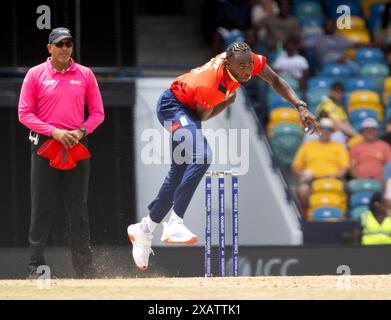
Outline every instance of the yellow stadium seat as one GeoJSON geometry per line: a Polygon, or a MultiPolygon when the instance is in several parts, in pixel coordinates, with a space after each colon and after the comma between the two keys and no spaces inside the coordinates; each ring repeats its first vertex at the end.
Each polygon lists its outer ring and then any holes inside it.
{"type": "Polygon", "coordinates": [[[291,123],[300,123],[299,113],[295,110],[291,108],[279,108],[272,110],[270,113],[270,122],[274,125],[280,123],[286,122],[291,123]]]}
{"type": "Polygon", "coordinates": [[[357,136],[351,137],[347,142],[348,148],[350,148],[354,145],[363,141],[364,141],[364,140],[363,136],[359,135],[357,136]]]}
{"type": "Polygon", "coordinates": [[[384,82],[384,90],[387,91],[391,91],[391,77],[387,77],[384,82]]]}
{"type": "Polygon", "coordinates": [[[331,206],[336,207],[340,209],[345,213],[347,208],[346,194],[342,193],[343,194],[339,194],[331,192],[318,192],[311,194],[309,200],[309,204],[310,210],[325,206],[331,206]]]}
{"type": "Polygon", "coordinates": [[[366,20],[361,17],[355,16],[351,16],[351,29],[354,30],[367,30],[366,25],[366,20]]]}
{"type": "Polygon", "coordinates": [[[355,43],[365,44],[369,44],[370,42],[370,35],[368,31],[369,30],[363,30],[343,29],[338,29],[336,33],[341,36],[355,43]]]}
{"type": "Polygon", "coordinates": [[[339,194],[345,193],[344,192],[343,182],[337,179],[329,178],[325,178],[323,179],[317,179],[312,182],[312,191],[313,193],[320,192],[333,192],[339,194]]]}
{"type": "Polygon", "coordinates": [[[373,102],[379,103],[379,97],[377,93],[373,91],[367,90],[356,90],[351,93],[349,99],[349,105],[352,106],[360,104],[364,104],[368,103],[373,102]]]}
{"type": "Polygon", "coordinates": [[[385,104],[385,106],[388,102],[388,97],[391,92],[391,77],[387,77],[384,82],[383,99],[383,104],[385,104]]]}

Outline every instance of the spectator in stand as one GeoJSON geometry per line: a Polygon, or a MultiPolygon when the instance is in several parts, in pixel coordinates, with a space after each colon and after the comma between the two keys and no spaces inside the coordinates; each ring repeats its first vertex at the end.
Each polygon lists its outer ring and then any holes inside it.
{"type": "Polygon", "coordinates": [[[284,73],[288,75],[292,78],[298,81],[300,89],[304,96],[306,92],[306,82],[309,76],[309,66],[308,62],[305,57],[304,57],[298,53],[298,45],[300,42],[299,38],[292,37],[288,38],[284,44],[284,48],[285,52],[275,60],[273,66],[276,71],[280,73],[284,73]]]}
{"type": "Polygon", "coordinates": [[[391,49],[391,3],[388,3],[385,8],[382,19],[382,28],[381,30],[376,37],[376,44],[380,46],[385,52],[389,52],[391,49]]]}
{"type": "Polygon", "coordinates": [[[283,49],[282,48],[283,43],[292,36],[298,38],[300,37],[300,30],[297,18],[289,14],[290,6],[290,0],[281,0],[279,3],[279,14],[268,15],[263,19],[256,25],[253,27],[258,31],[264,29],[266,30],[266,42],[267,50],[266,54],[269,60],[272,61],[274,60],[278,52],[279,48],[283,49]]]}
{"type": "Polygon", "coordinates": [[[347,64],[354,74],[359,74],[359,67],[357,63],[352,60],[347,60],[344,55],[344,51],[349,48],[353,48],[363,46],[358,44],[357,45],[339,35],[335,34],[336,26],[336,22],[330,19],[327,19],[324,24],[324,33],[312,39],[305,44],[306,47],[312,47],[316,49],[318,63],[321,67],[329,63],[343,63],[347,64]]]}
{"type": "Polygon", "coordinates": [[[384,167],[388,161],[391,161],[391,147],[385,142],[378,137],[379,131],[378,133],[379,123],[373,118],[368,118],[363,120],[360,131],[364,139],[364,141],[357,144],[353,145],[350,151],[351,165],[351,174],[353,178],[360,179],[372,178],[383,182],[383,177],[384,167]]]}
{"type": "Polygon", "coordinates": [[[344,145],[330,140],[330,137],[334,130],[334,124],[332,120],[328,118],[322,118],[320,121],[320,130],[321,134],[319,140],[305,142],[299,148],[292,163],[292,169],[299,179],[299,184],[297,189],[297,193],[302,211],[304,217],[307,211],[309,203],[308,202],[311,191],[311,184],[314,179],[329,177],[340,179],[343,179],[349,168],[349,157],[348,152],[344,145]]]}
{"type": "Polygon", "coordinates": [[[220,2],[218,9],[217,26],[218,26],[214,34],[212,46],[212,54],[217,55],[223,51],[232,43],[236,41],[245,41],[245,33],[247,29],[251,28],[251,9],[247,0],[224,0],[220,2]]]}
{"type": "MultiPolygon", "coordinates": [[[[345,134],[341,131],[335,129],[330,137],[330,140],[335,142],[340,143],[345,146],[346,146],[346,142],[347,143],[345,134]]],[[[320,137],[319,134],[314,133],[314,134],[305,133],[303,137],[303,142],[311,141],[315,140],[319,140],[320,137]]],[[[323,118],[329,118],[331,119],[326,111],[320,111],[317,115],[317,116],[319,120],[323,118]]],[[[334,123],[334,128],[335,128],[335,124],[334,123]]]]}
{"type": "MultiPolygon", "coordinates": [[[[266,17],[280,14],[279,13],[279,9],[277,3],[273,0],[255,0],[253,5],[251,9],[251,20],[252,26],[256,26],[261,25],[262,22],[266,17]]],[[[257,45],[263,53],[265,51],[266,41],[267,32],[265,28],[259,28],[254,32],[257,41],[257,45]]]]}
{"type": "Polygon", "coordinates": [[[391,245],[391,217],[387,213],[387,207],[386,202],[381,192],[377,192],[372,196],[369,207],[369,210],[361,215],[361,233],[360,231],[362,245],[391,245]]]}
{"type": "Polygon", "coordinates": [[[359,135],[359,134],[350,124],[346,113],[344,108],[341,103],[343,99],[344,95],[344,85],[340,82],[335,82],[330,86],[328,97],[323,100],[317,107],[317,115],[321,112],[327,112],[328,116],[334,121],[336,131],[341,131],[347,137],[351,137],[359,135]]]}

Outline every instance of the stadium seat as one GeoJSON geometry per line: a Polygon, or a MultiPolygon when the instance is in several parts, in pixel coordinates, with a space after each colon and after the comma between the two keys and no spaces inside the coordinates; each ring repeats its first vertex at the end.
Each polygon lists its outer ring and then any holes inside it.
{"type": "Polygon", "coordinates": [[[349,211],[349,218],[353,220],[360,220],[362,214],[368,211],[369,209],[369,207],[367,206],[359,206],[349,211]]]}
{"type": "Polygon", "coordinates": [[[363,120],[370,117],[379,120],[378,114],[376,110],[371,109],[363,108],[361,109],[356,109],[349,112],[349,121],[356,131],[359,131],[361,127],[361,124],[363,120]]]}
{"type": "Polygon", "coordinates": [[[352,15],[351,18],[351,29],[358,30],[366,30],[366,23],[365,19],[359,16],[356,16],[352,15]]]}
{"type": "Polygon", "coordinates": [[[374,179],[354,179],[349,181],[349,189],[351,194],[361,192],[369,191],[374,193],[377,192],[381,192],[383,188],[382,184],[378,181],[374,179]]]}
{"type": "Polygon", "coordinates": [[[299,115],[297,111],[292,108],[279,108],[272,110],[270,113],[269,123],[272,125],[276,125],[282,123],[287,123],[285,122],[299,124],[300,122],[299,115]]]}
{"type": "Polygon", "coordinates": [[[379,122],[383,122],[384,118],[384,110],[383,106],[379,103],[373,102],[366,102],[368,103],[364,103],[355,105],[349,105],[347,106],[347,110],[349,114],[354,111],[357,110],[363,110],[361,109],[371,110],[375,111],[377,114],[377,118],[376,118],[379,122]]]}
{"type": "Polygon", "coordinates": [[[380,76],[385,77],[389,76],[389,71],[387,65],[384,63],[368,63],[363,65],[362,65],[360,69],[360,74],[364,76],[380,76]]]}
{"type": "Polygon", "coordinates": [[[370,42],[370,35],[368,31],[366,30],[362,30],[344,29],[338,29],[335,33],[354,43],[365,44],[369,44],[370,42]]]}
{"type": "MultiPolygon", "coordinates": [[[[292,88],[293,90],[298,91],[300,90],[299,86],[299,82],[295,79],[293,78],[288,74],[284,72],[281,72],[280,74],[284,79],[292,88]]],[[[274,90],[273,88],[272,90],[274,90]]]]}
{"type": "Polygon", "coordinates": [[[312,193],[309,198],[310,211],[320,207],[329,206],[338,208],[343,212],[347,211],[346,210],[346,196],[343,194],[338,194],[331,192],[319,192],[315,193],[312,193]]]}
{"type": "Polygon", "coordinates": [[[306,17],[323,17],[324,15],[323,10],[320,4],[320,3],[312,1],[303,1],[294,5],[294,12],[295,16],[306,17]]]}
{"type": "Polygon", "coordinates": [[[273,93],[270,98],[271,100],[269,103],[269,110],[273,110],[279,108],[293,108],[291,104],[286,100],[278,94],[274,93],[273,93]]]}
{"type": "Polygon", "coordinates": [[[389,76],[389,72],[388,68],[386,64],[378,63],[367,63],[369,64],[362,65],[360,69],[360,74],[364,76],[368,76],[375,81],[376,85],[381,88],[384,84],[385,79],[389,76]]]}
{"type": "Polygon", "coordinates": [[[391,91],[391,76],[390,76],[386,78],[384,84],[384,91],[391,91]]]}
{"type": "Polygon", "coordinates": [[[307,91],[307,100],[308,106],[311,112],[316,113],[317,106],[327,97],[328,97],[329,89],[316,88],[312,88],[307,91]]]}
{"type": "Polygon", "coordinates": [[[387,77],[384,81],[383,96],[383,103],[386,105],[390,104],[389,103],[389,98],[391,91],[391,77],[387,77]]]}
{"type": "Polygon", "coordinates": [[[320,179],[317,179],[312,182],[312,186],[311,189],[313,193],[318,192],[334,192],[338,194],[344,193],[344,187],[342,181],[337,179],[329,178],[324,178],[320,179]]]}
{"type": "Polygon", "coordinates": [[[364,104],[378,103],[380,102],[379,97],[379,96],[375,91],[365,90],[356,90],[350,94],[349,102],[349,106],[366,105],[364,104]]]}
{"type": "Polygon", "coordinates": [[[351,76],[351,71],[349,67],[343,64],[337,64],[331,63],[333,64],[326,64],[322,69],[320,74],[323,75],[337,77],[346,77],[351,76]]]}
{"type": "Polygon", "coordinates": [[[341,210],[335,207],[322,207],[314,209],[310,215],[312,221],[339,221],[343,220],[343,214],[341,210]]]}
{"type": "Polygon", "coordinates": [[[360,48],[356,49],[356,54],[355,59],[360,65],[364,64],[373,63],[385,63],[385,58],[383,52],[378,48],[373,48],[369,47],[367,48],[360,48]]]}
{"type": "Polygon", "coordinates": [[[303,135],[302,128],[298,125],[290,123],[282,123],[272,127],[272,131],[270,136],[271,146],[274,154],[281,163],[285,165],[290,165],[292,162],[297,150],[301,144],[303,135]]]}
{"type": "Polygon", "coordinates": [[[359,206],[368,206],[370,202],[370,200],[374,192],[368,191],[360,191],[362,192],[352,193],[349,199],[349,206],[352,210],[353,209],[359,206]]]}
{"type": "Polygon", "coordinates": [[[345,86],[345,90],[346,92],[350,92],[358,90],[368,90],[377,92],[381,91],[379,89],[369,77],[360,76],[356,77],[348,78],[345,86]]]}
{"type": "Polygon", "coordinates": [[[323,89],[329,89],[334,82],[337,81],[335,77],[325,76],[319,75],[321,76],[316,76],[309,79],[308,79],[307,83],[308,89],[316,88],[323,89]]]}

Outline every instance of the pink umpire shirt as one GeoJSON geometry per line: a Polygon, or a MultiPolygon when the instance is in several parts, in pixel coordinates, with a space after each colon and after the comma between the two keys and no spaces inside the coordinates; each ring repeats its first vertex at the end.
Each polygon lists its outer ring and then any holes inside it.
{"type": "Polygon", "coordinates": [[[88,68],[78,64],[72,60],[70,67],[66,72],[62,73],[55,69],[50,62],[51,58],[48,58],[46,62],[31,68],[26,75],[22,87],[18,107],[19,121],[28,128],[40,134],[51,136],[52,132],[55,128],[69,130],[73,130],[82,126],[86,127],[87,133],[93,132],[98,125],[104,121],[104,114],[103,105],[98,85],[95,77],[92,71],[88,68]],[[86,102],[89,115],[86,121],[84,119],[85,115],[84,108],[86,102]]]}

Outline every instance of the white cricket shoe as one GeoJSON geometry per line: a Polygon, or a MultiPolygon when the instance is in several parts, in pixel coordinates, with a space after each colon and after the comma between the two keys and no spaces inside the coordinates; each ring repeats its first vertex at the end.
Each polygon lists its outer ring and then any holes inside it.
{"type": "Polygon", "coordinates": [[[144,270],[148,268],[149,257],[151,253],[154,254],[152,248],[151,250],[151,245],[153,237],[152,233],[144,233],[141,229],[141,224],[145,222],[143,220],[142,222],[134,224],[128,226],[127,231],[129,238],[133,245],[132,254],[136,265],[139,270],[144,270]]]}
{"type": "Polygon", "coordinates": [[[182,222],[176,221],[174,223],[168,224],[164,222],[163,225],[163,233],[161,239],[162,242],[170,244],[193,244],[197,243],[198,239],[196,235],[191,232],[182,222]]]}

